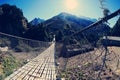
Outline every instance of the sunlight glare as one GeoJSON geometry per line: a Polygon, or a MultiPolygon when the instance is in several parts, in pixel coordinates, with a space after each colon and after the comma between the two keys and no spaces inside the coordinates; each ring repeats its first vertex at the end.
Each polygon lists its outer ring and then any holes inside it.
{"type": "Polygon", "coordinates": [[[76,0],[65,0],[65,6],[67,10],[71,11],[75,10],[78,6],[78,1],[76,0]]]}

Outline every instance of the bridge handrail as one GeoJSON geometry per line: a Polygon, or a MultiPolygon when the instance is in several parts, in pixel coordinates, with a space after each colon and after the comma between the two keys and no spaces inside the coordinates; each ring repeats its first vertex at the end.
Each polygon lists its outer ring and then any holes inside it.
{"type": "Polygon", "coordinates": [[[1,32],[0,33],[0,34],[11,37],[21,39],[23,40],[27,40],[37,42],[50,43],[52,42],[47,42],[36,40],[25,38],[13,35],[1,32]]]}
{"type": "Polygon", "coordinates": [[[107,21],[108,20],[118,15],[120,15],[120,9],[118,9],[118,10],[111,14],[107,16],[96,22],[92,24],[87,27],[83,28],[82,30],[78,31],[70,36],[69,37],[69,38],[77,34],[89,29],[93,27],[97,26],[97,25],[107,21]]]}

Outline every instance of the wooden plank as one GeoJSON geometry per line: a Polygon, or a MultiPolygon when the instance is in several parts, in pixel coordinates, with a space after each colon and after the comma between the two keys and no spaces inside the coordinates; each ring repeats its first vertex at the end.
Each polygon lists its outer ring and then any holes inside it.
{"type": "Polygon", "coordinates": [[[54,49],[53,51],[54,47],[54,44],[51,45],[51,46],[42,53],[28,63],[27,64],[16,71],[4,80],[54,80],[56,79],[55,76],[56,75],[55,72],[54,55],[54,49]]]}

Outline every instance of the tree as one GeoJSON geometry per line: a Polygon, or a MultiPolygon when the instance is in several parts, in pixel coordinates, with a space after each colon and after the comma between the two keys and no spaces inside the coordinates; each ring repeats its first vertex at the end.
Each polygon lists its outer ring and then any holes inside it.
{"type": "Polygon", "coordinates": [[[8,33],[9,34],[18,36],[22,36],[24,31],[26,30],[27,24],[27,20],[23,15],[23,14],[22,10],[16,7],[15,5],[4,4],[0,6],[0,32],[8,33]]]}
{"type": "Polygon", "coordinates": [[[62,32],[63,31],[58,30],[56,36],[56,41],[61,41],[63,36],[64,36],[62,32]]]}

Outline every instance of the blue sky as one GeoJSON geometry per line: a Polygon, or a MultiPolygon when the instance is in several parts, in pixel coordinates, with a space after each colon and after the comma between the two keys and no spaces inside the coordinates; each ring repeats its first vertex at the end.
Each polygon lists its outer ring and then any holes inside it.
{"type": "MultiPolygon", "coordinates": [[[[29,21],[30,21],[36,17],[38,17],[44,19],[48,19],[56,15],[57,15],[62,12],[66,12],[79,16],[81,15],[84,16],[98,19],[99,18],[103,16],[102,14],[102,10],[100,9],[100,5],[98,0],[76,0],[78,4],[78,6],[76,7],[77,8],[70,11],[66,8],[65,3],[66,0],[0,0],[0,4],[9,3],[7,4],[15,5],[20,8],[21,8],[24,14],[24,15],[28,20],[29,21]]],[[[105,6],[110,9],[111,13],[117,10],[118,9],[120,9],[120,0],[106,0],[105,6]]],[[[117,16],[116,18],[115,18],[111,20],[110,19],[111,26],[113,26],[115,22],[118,18],[117,16]]]]}

